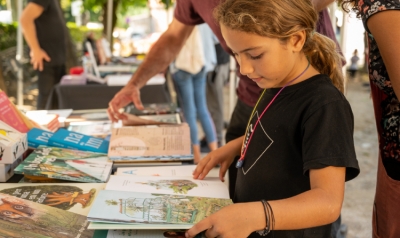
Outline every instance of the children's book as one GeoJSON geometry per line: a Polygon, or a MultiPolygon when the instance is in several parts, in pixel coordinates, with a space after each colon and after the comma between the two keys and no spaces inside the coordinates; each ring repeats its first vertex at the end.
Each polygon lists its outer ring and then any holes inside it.
{"type": "Polygon", "coordinates": [[[99,191],[105,188],[105,183],[64,183],[60,184],[54,183],[48,184],[45,183],[35,184],[7,183],[0,185],[0,193],[11,195],[20,198],[34,202],[80,214],[85,216],[89,213],[90,207],[94,199],[97,195],[99,191]]]}
{"type": "Polygon", "coordinates": [[[160,103],[156,104],[143,104],[144,108],[143,110],[139,110],[132,104],[129,105],[125,107],[125,112],[130,114],[137,115],[152,115],[167,114],[171,114],[178,113],[181,111],[179,107],[174,103],[160,103]]]}
{"type": "Polygon", "coordinates": [[[107,190],[101,190],[95,200],[88,215],[88,220],[98,222],[127,223],[148,223],[150,228],[152,223],[160,224],[170,224],[167,229],[185,229],[180,226],[174,226],[174,224],[181,225],[188,225],[184,228],[189,228],[206,217],[226,206],[232,204],[231,199],[210,198],[154,193],[146,193],[130,192],[107,190]]]}
{"type": "Polygon", "coordinates": [[[0,237],[22,237],[37,238],[46,237],[69,238],[74,238],[78,237],[85,238],[92,238],[94,232],[87,229],[88,223],[85,216],[30,201],[19,198],[6,194],[0,193],[0,237]]]}
{"type": "Polygon", "coordinates": [[[179,125],[144,126],[128,127],[117,128],[112,130],[109,147],[108,154],[111,160],[127,161],[131,160],[150,161],[158,160],[159,161],[169,161],[192,160],[193,156],[191,152],[190,131],[188,124],[184,123],[179,125]]]}
{"type": "Polygon", "coordinates": [[[75,150],[52,147],[40,146],[30,154],[14,171],[17,174],[22,174],[52,178],[71,181],[93,183],[103,183],[107,181],[112,169],[112,162],[110,162],[105,154],[75,150]]]}
{"type": "Polygon", "coordinates": [[[217,178],[207,178],[203,180],[198,180],[194,179],[190,176],[185,177],[151,176],[120,176],[112,175],[106,186],[105,190],[113,190],[122,191],[139,192],[156,193],[191,196],[221,198],[229,198],[228,187],[221,181],[217,178]]]}
{"type": "Polygon", "coordinates": [[[54,133],[49,131],[37,128],[32,128],[27,134],[28,146],[31,148],[36,148],[40,145],[48,145],[48,142],[50,138],[54,135],[54,133]]]}
{"type": "MultiPolygon", "coordinates": [[[[197,165],[183,165],[181,166],[164,166],[142,167],[123,167],[117,168],[116,172],[114,172],[114,175],[129,176],[161,176],[159,177],[166,176],[177,176],[192,177],[193,172],[197,165]]],[[[214,177],[219,178],[219,169],[212,169],[207,175],[207,177],[214,177]]]]}
{"type": "Polygon", "coordinates": [[[109,145],[109,142],[103,139],[85,135],[77,132],[68,131],[68,130],[61,128],[53,134],[53,136],[49,138],[48,145],[51,146],[64,148],[71,149],[75,149],[79,150],[96,152],[101,153],[107,153],[109,145]]]}

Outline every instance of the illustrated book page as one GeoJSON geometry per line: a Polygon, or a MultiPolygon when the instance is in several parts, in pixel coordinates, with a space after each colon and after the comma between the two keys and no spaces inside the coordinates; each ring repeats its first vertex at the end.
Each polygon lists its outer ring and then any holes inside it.
{"type": "Polygon", "coordinates": [[[105,183],[64,183],[60,184],[54,183],[39,183],[41,184],[33,183],[29,184],[13,183],[5,183],[0,186],[0,193],[11,195],[23,199],[37,203],[72,212],[86,216],[89,213],[90,207],[94,199],[97,195],[99,191],[105,188],[105,183]]]}
{"type": "Polygon", "coordinates": [[[19,198],[6,194],[0,193],[0,237],[22,237],[37,238],[46,237],[69,238],[74,238],[78,237],[85,238],[93,238],[93,231],[87,229],[88,223],[85,216],[44,205],[19,198]]]}
{"type": "Polygon", "coordinates": [[[228,187],[221,181],[217,178],[210,178],[203,180],[196,180],[189,176],[185,177],[151,176],[121,176],[111,175],[105,189],[108,190],[127,191],[134,192],[155,193],[190,196],[221,198],[229,198],[228,187]]]}
{"type": "MultiPolygon", "coordinates": [[[[185,196],[181,195],[171,195],[156,193],[144,193],[104,190],[100,191],[93,204],[88,215],[88,220],[98,222],[133,223],[158,223],[181,224],[194,224],[215,212],[228,205],[232,204],[231,199],[225,199],[185,196]]],[[[171,225],[170,229],[181,229],[181,227],[175,228],[171,225]]]]}

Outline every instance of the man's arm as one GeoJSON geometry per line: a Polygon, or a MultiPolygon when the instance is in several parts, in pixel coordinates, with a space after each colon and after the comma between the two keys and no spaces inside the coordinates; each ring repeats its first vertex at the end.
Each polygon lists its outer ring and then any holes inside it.
{"type": "Polygon", "coordinates": [[[312,2],[317,12],[319,12],[328,7],[329,5],[335,1],[336,0],[312,0],[312,2]]]}
{"type": "Polygon", "coordinates": [[[42,71],[43,69],[43,60],[50,61],[50,59],[46,52],[42,50],[39,44],[36,32],[36,29],[34,21],[43,13],[44,9],[43,7],[37,4],[33,3],[28,3],[26,7],[22,13],[20,18],[20,22],[22,26],[24,36],[31,50],[31,63],[33,64],[33,68],[42,71]]]}
{"type": "Polygon", "coordinates": [[[150,78],[168,67],[168,66],[175,58],[183,46],[195,26],[189,25],[185,25],[174,18],[172,22],[169,26],[166,32],[163,33],[159,39],[153,46],[147,55],[144,61],[133,75],[127,85],[116,94],[109,104],[108,113],[109,116],[112,121],[117,121],[120,119],[125,119],[124,115],[117,111],[131,102],[133,102],[139,110],[144,109],[140,99],[140,88],[143,87],[150,78]]]}

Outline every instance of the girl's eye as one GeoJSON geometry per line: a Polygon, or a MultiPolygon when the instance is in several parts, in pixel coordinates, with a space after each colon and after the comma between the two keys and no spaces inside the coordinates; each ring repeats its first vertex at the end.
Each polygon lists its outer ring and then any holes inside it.
{"type": "Polygon", "coordinates": [[[253,60],[256,60],[262,58],[263,54],[261,54],[257,56],[251,56],[250,54],[250,58],[253,60]]]}

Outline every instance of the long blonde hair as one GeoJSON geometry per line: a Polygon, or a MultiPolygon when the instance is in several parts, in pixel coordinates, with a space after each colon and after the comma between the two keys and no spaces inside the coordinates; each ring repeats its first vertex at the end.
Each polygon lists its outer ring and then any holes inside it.
{"type": "Polygon", "coordinates": [[[255,34],[266,37],[279,39],[282,43],[286,43],[291,36],[300,31],[304,30],[306,33],[306,40],[303,47],[303,51],[310,61],[311,65],[315,67],[320,73],[328,75],[331,79],[334,85],[342,92],[344,91],[344,82],[341,67],[341,55],[337,52],[335,43],[329,38],[318,33],[314,32],[318,16],[310,0],[224,0],[214,11],[214,16],[218,23],[223,25],[231,29],[255,34]]]}

